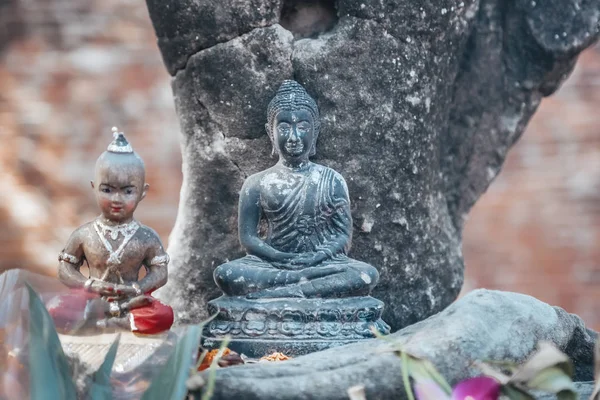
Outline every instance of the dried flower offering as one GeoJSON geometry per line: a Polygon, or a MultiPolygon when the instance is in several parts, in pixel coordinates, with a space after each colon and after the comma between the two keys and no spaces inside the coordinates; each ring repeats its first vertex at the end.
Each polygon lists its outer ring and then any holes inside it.
{"type": "Polygon", "coordinates": [[[285,355],[285,354],[279,352],[275,352],[271,354],[263,357],[258,361],[267,361],[271,362],[276,361],[283,361],[291,359],[291,357],[285,355]]]}

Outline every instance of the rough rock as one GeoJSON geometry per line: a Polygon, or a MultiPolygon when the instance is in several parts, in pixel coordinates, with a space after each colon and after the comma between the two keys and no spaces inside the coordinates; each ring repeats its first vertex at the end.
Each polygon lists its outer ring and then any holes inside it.
{"type": "Polygon", "coordinates": [[[226,2],[219,0],[200,1],[194,0],[184,0],[175,2],[158,0],[148,0],[147,4],[167,69],[172,75],[184,68],[190,56],[217,43],[225,42],[259,27],[263,27],[277,23],[281,5],[281,0],[230,0],[226,2]]]}
{"type": "MultiPolygon", "coordinates": [[[[571,358],[575,367],[574,381],[587,382],[593,378],[593,347],[598,334],[587,329],[578,317],[526,295],[500,291],[477,290],[462,298],[437,315],[395,333],[389,337],[411,353],[429,359],[452,385],[460,380],[481,374],[472,364],[474,360],[489,360],[522,362],[534,351],[539,340],[550,341],[571,358]]],[[[378,338],[359,343],[315,353],[285,362],[234,367],[217,370],[214,399],[235,399],[348,399],[346,391],[351,386],[365,384],[367,399],[405,399],[401,376],[401,361],[390,350],[390,343],[378,338]]],[[[583,383],[578,386],[583,394],[587,388],[583,383]]]]}
{"type": "MultiPolygon", "coordinates": [[[[242,255],[236,236],[237,193],[245,176],[274,164],[264,127],[266,106],[282,79],[295,78],[317,99],[323,119],[316,160],[339,171],[349,183],[355,231],[352,257],[379,267],[381,280],[373,295],[386,303],[384,318],[395,330],[425,318],[447,307],[461,290],[464,266],[461,251],[461,231],[467,212],[497,174],[509,148],[518,139],[543,96],[553,93],[572,69],[578,53],[599,37],[599,1],[538,1],[468,0],[464,1],[430,0],[421,2],[337,0],[337,21],[331,30],[302,39],[278,25],[278,11],[290,1],[257,1],[241,13],[239,1],[201,2],[179,0],[163,5],[147,0],[165,63],[174,76],[173,89],[182,129],[184,181],[178,218],[172,235],[170,284],[158,295],[175,306],[181,321],[198,320],[206,316],[206,301],[219,295],[212,281],[212,270],[219,264],[242,255]],[[215,17],[225,15],[213,29],[204,29],[215,17]],[[211,12],[196,14],[200,7],[209,7],[211,12]],[[198,39],[187,41],[196,32],[198,39]]],[[[298,3],[332,3],[324,0],[298,3]]],[[[286,27],[300,25],[286,20],[286,27]]]]}

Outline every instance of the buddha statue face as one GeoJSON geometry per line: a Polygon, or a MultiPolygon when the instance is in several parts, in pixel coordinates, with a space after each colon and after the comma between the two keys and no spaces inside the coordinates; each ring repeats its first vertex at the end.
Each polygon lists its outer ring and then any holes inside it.
{"type": "Polygon", "coordinates": [[[314,153],[313,149],[315,136],[313,116],[310,111],[303,108],[298,108],[294,110],[281,110],[275,117],[272,128],[272,136],[274,144],[280,156],[290,161],[306,161],[310,155],[314,153]]]}
{"type": "Polygon", "coordinates": [[[116,223],[122,223],[131,220],[139,202],[145,197],[148,187],[145,183],[145,172],[143,162],[135,154],[118,154],[106,152],[97,160],[95,179],[92,183],[98,205],[105,218],[116,223]]]}
{"type": "Polygon", "coordinates": [[[293,163],[306,161],[309,157],[314,155],[317,138],[320,130],[319,113],[316,102],[299,83],[291,80],[286,80],[281,85],[274,97],[269,104],[267,112],[268,116],[268,121],[265,127],[275,150],[286,160],[293,163]]]}

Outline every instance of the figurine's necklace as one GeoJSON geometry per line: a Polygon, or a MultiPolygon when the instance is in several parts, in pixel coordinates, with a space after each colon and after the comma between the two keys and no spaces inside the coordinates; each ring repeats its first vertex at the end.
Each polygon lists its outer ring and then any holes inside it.
{"type": "Polygon", "coordinates": [[[139,227],[139,223],[133,219],[129,223],[112,226],[106,224],[97,219],[96,218],[95,223],[96,230],[98,233],[99,229],[102,233],[101,237],[105,237],[108,233],[113,241],[116,241],[119,235],[122,234],[125,238],[129,237],[126,241],[130,240],[130,236],[133,236],[139,227]]]}
{"type": "Polygon", "coordinates": [[[106,249],[109,253],[109,257],[107,261],[108,267],[101,279],[105,279],[110,272],[116,272],[121,282],[123,281],[119,272],[116,268],[121,262],[121,257],[126,246],[139,228],[139,223],[133,219],[130,223],[114,226],[108,226],[97,219],[94,223],[94,227],[101,241],[106,249]],[[121,233],[123,236],[123,240],[120,246],[115,251],[111,244],[106,238],[107,232],[112,240],[116,240],[121,233]]]}

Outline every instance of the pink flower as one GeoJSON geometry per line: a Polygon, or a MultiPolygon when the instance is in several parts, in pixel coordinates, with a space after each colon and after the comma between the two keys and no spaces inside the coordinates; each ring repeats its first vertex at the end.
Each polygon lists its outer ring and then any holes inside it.
{"type": "Polygon", "coordinates": [[[484,376],[472,378],[459,382],[454,388],[452,394],[452,400],[498,400],[500,393],[500,384],[495,379],[484,376]]]}
{"type": "Polygon", "coordinates": [[[416,396],[418,400],[498,400],[500,393],[500,385],[495,379],[488,377],[483,376],[479,377],[467,379],[458,383],[454,388],[450,397],[433,381],[416,381],[414,387],[416,396]]]}

